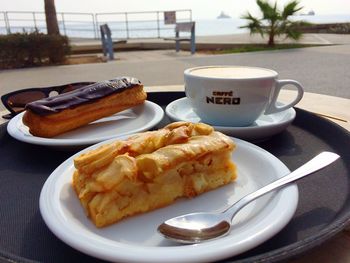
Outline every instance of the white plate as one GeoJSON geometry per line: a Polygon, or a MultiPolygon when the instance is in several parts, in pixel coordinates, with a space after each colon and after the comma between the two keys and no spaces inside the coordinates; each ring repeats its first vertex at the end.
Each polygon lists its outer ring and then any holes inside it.
{"type": "MultiPolygon", "coordinates": [[[[265,139],[277,134],[287,128],[294,119],[296,115],[296,111],[292,108],[287,109],[287,110],[273,114],[260,116],[256,122],[250,126],[244,127],[236,127],[214,126],[216,130],[232,136],[247,140],[254,141],[265,139]]],[[[193,111],[189,101],[186,97],[174,101],[169,104],[166,108],[166,113],[171,120],[178,121],[183,121],[200,122],[201,120],[195,112],[193,111]]],[[[282,102],[278,104],[283,105],[282,102]]]]}
{"type": "Polygon", "coordinates": [[[91,145],[102,141],[128,134],[144,131],[150,129],[161,121],[164,115],[163,109],[158,105],[149,101],[145,101],[145,103],[118,113],[109,117],[106,117],[74,130],[60,135],[53,138],[46,138],[34,136],[29,133],[28,127],[23,124],[22,119],[24,112],[14,117],[9,123],[7,127],[8,133],[17,140],[33,144],[60,147],[91,145]]]}
{"type": "Polygon", "coordinates": [[[254,145],[238,139],[234,139],[238,147],[232,157],[238,168],[238,180],[234,183],[206,193],[192,199],[181,199],[169,206],[144,214],[131,217],[111,226],[100,229],[96,228],[87,218],[71,185],[74,157],[88,150],[109,142],[104,142],[84,150],[62,163],[49,177],[43,187],[40,197],[40,210],[44,220],[51,231],[65,243],[82,252],[104,260],[122,262],[185,262],[194,261],[207,262],[227,258],[248,250],[262,243],[280,231],[291,219],[296,209],[298,201],[298,191],[296,185],[291,185],[275,193],[271,193],[251,203],[238,214],[231,233],[223,238],[195,245],[179,245],[163,238],[156,230],[158,225],[169,218],[186,213],[198,211],[209,211],[223,208],[234,202],[244,195],[259,188],[288,173],[288,168],[275,157],[266,151],[254,145]]]}

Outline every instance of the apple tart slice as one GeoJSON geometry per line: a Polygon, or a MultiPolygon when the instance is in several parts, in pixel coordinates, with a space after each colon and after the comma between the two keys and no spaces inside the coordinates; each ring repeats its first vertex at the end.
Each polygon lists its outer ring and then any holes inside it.
{"type": "Polygon", "coordinates": [[[214,131],[211,126],[204,124],[197,124],[186,122],[175,122],[159,130],[141,133],[124,140],[118,140],[78,156],[74,161],[76,169],[73,176],[73,186],[78,197],[87,214],[97,227],[104,227],[132,215],[149,211],[171,204],[179,197],[193,197],[202,193],[232,182],[236,177],[236,168],[230,157],[235,146],[231,139],[220,132],[214,131]]]}

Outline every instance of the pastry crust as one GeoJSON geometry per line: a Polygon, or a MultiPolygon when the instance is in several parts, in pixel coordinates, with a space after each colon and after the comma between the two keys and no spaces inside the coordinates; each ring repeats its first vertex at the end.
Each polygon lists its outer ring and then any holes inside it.
{"type": "Polygon", "coordinates": [[[99,119],[116,113],[143,103],[146,100],[147,96],[143,89],[143,85],[139,84],[123,90],[86,103],[69,108],[47,115],[42,115],[38,114],[28,107],[23,117],[23,123],[29,127],[29,132],[35,136],[44,137],[53,137],[63,133],[77,128],[99,119]]]}
{"type": "Polygon", "coordinates": [[[193,197],[202,193],[232,182],[236,177],[236,168],[230,157],[235,146],[231,139],[219,132],[214,131],[211,126],[204,124],[194,124],[186,122],[177,122],[156,131],[141,133],[123,141],[119,140],[83,154],[75,159],[74,164],[76,169],[74,173],[72,185],[87,215],[97,227],[103,227],[109,225],[129,216],[153,210],[171,204],[177,199],[183,197],[193,197]]]}

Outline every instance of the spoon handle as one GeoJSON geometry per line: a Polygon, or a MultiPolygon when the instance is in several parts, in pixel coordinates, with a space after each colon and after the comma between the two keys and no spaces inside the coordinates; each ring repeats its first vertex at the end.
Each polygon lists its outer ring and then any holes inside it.
{"type": "Polygon", "coordinates": [[[339,158],[340,156],[334,153],[330,152],[322,152],[306,163],[294,171],[287,175],[259,189],[258,190],[247,195],[242,198],[237,202],[223,212],[226,216],[230,218],[230,222],[237,212],[242,208],[257,198],[264,195],[285,185],[300,179],[321,169],[327,166],[339,158]]]}

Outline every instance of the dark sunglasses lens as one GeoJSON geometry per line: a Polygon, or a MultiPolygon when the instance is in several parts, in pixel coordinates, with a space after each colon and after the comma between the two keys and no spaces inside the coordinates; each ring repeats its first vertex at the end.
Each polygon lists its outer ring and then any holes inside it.
{"type": "Polygon", "coordinates": [[[20,112],[24,110],[26,104],[33,101],[45,98],[46,96],[43,92],[39,91],[25,91],[27,92],[23,92],[10,96],[7,100],[7,105],[11,107],[13,111],[18,112],[20,112]]]}
{"type": "Polygon", "coordinates": [[[83,87],[86,86],[91,85],[89,84],[94,84],[92,83],[77,83],[75,84],[69,84],[63,89],[63,93],[69,92],[83,87]]]}
{"type": "Polygon", "coordinates": [[[13,118],[16,114],[14,114],[10,113],[10,114],[3,115],[2,118],[7,119],[9,119],[13,118]]]}

